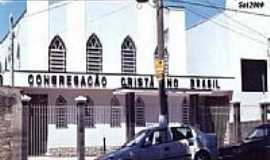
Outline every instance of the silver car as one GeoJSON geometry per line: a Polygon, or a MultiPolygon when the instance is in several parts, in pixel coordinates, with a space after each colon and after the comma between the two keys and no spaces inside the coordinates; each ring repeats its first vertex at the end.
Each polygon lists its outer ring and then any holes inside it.
{"type": "Polygon", "coordinates": [[[199,130],[198,129],[188,125],[183,125],[179,127],[171,127],[171,131],[174,132],[181,132],[181,133],[188,141],[189,142],[189,146],[192,157],[193,160],[213,160],[217,159],[218,156],[217,139],[215,134],[210,134],[204,133],[199,130]]]}
{"type": "Polygon", "coordinates": [[[151,127],[153,128],[146,129],[141,131],[136,134],[134,139],[126,143],[119,149],[115,151],[98,158],[98,160],[159,160],[163,159],[174,160],[191,160],[191,153],[189,148],[187,139],[179,132],[172,132],[170,128],[151,127]]]}

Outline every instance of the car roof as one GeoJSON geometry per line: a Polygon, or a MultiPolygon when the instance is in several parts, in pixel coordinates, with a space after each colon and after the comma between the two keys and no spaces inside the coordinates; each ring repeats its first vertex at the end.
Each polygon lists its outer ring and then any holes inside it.
{"type": "Polygon", "coordinates": [[[260,125],[254,128],[260,129],[263,128],[270,128],[270,124],[264,124],[260,125]]]}
{"type": "MultiPolygon", "coordinates": [[[[159,126],[153,126],[145,129],[146,130],[155,130],[164,129],[159,126]]],[[[190,127],[191,129],[191,126],[187,125],[178,125],[176,126],[168,126],[168,128],[175,128],[186,127],[190,127]]]]}

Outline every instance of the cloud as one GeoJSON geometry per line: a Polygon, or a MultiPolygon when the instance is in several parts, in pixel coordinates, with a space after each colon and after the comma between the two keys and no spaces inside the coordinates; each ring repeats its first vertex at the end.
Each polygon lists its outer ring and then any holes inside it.
{"type": "Polygon", "coordinates": [[[11,0],[0,0],[0,5],[2,5],[7,3],[11,0]]]}

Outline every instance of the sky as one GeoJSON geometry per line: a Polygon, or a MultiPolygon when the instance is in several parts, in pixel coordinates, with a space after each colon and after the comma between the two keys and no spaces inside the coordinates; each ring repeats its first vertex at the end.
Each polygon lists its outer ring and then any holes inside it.
{"type": "MultiPolygon", "coordinates": [[[[8,31],[9,25],[9,17],[11,13],[14,17],[15,22],[17,18],[22,14],[26,7],[26,0],[0,0],[0,40],[3,38],[8,31]]],[[[167,2],[167,5],[171,5],[176,6],[174,5],[185,7],[195,12],[198,12],[209,18],[221,12],[221,11],[214,9],[213,9],[185,4],[179,3],[181,2],[175,2],[178,0],[171,0],[172,2],[167,2]]],[[[195,25],[204,21],[205,21],[205,19],[197,16],[192,13],[188,11],[186,13],[186,28],[189,28],[195,25]]],[[[186,0],[184,1],[196,2],[224,7],[225,3],[225,0],[186,0]]],[[[170,0],[166,0],[169,1],[171,1],[170,0]]]]}

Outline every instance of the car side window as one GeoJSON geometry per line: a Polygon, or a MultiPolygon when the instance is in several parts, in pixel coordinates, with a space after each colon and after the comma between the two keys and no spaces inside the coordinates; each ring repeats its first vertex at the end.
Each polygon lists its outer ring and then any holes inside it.
{"type": "Polygon", "coordinates": [[[156,130],[154,131],[149,135],[145,138],[144,142],[144,146],[158,145],[159,144],[166,143],[167,141],[167,131],[165,130],[156,130]]]}
{"type": "Polygon", "coordinates": [[[270,136],[270,128],[267,128],[267,136],[270,136]]]}
{"type": "Polygon", "coordinates": [[[167,133],[165,130],[156,130],[158,131],[154,131],[153,134],[153,138],[152,145],[163,144],[161,143],[166,143],[166,139],[167,133]]]}
{"type": "Polygon", "coordinates": [[[187,138],[186,137],[179,129],[180,128],[171,128],[172,135],[173,141],[177,141],[183,139],[187,138]]]}
{"type": "Polygon", "coordinates": [[[261,128],[257,128],[251,132],[248,136],[247,138],[250,139],[254,139],[264,137],[266,134],[265,130],[266,132],[266,130],[261,128]]]}
{"type": "Polygon", "coordinates": [[[192,130],[190,128],[186,127],[178,127],[176,128],[172,128],[172,130],[175,129],[179,132],[186,138],[188,139],[193,137],[192,130]]]}

